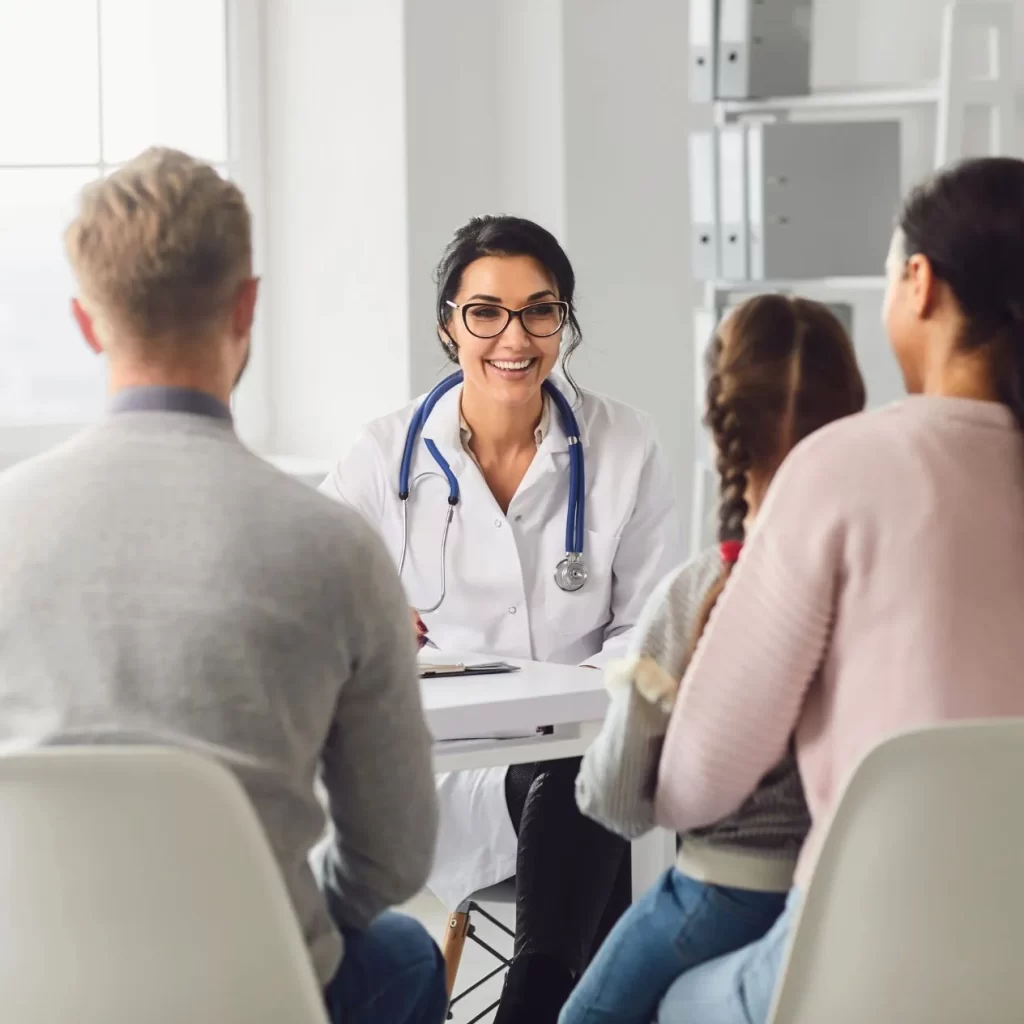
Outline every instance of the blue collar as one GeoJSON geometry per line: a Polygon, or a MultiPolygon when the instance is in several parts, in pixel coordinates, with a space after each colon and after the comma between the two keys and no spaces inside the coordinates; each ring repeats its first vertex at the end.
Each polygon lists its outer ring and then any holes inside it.
{"type": "Polygon", "coordinates": [[[108,407],[110,412],[114,414],[129,412],[169,412],[188,413],[212,418],[232,423],[232,414],[229,408],[210,394],[194,389],[163,386],[133,387],[122,391],[112,398],[108,407]]]}

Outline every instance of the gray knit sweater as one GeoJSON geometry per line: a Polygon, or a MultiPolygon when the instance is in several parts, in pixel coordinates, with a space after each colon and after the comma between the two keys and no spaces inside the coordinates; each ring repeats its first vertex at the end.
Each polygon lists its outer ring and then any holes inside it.
{"type": "Polygon", "coordinates": [[[110,416],[67,444],[0,475],[0,752],[63,744],[151,743],[180,746],[216,757],[234,771],[248,793],[277,857],[322,983],[335,975],[343,945],[335,921],[356,930],[420,890],[432,865],[437,817],[429,733],[423,716],[407,604],[396,572],[377,535],[360,517],[280,473],[241,446],[229,422],[181,411],[132,411],[110,416]],[[326,796],[331,826],[322,843],[326,817],[313,792],[317,777],[326,796]]]}
{"type": "MultiPolygon", "coordinates": [[[[733,814],[717,824],[683,836],[678,865],[687,875],[713,884],[768,891],[788,890],[796,858],[809,828],[809,816],[793,754],[764,778],[755,793],[733,814]]],[[[631,839],[654,826],[653,799],[658,761],[669,718],[668,711],[641,696],[629,677],[615,679],[615,669],[609,674],[611,699],[603,729],[584,757],[577,783],[577,800],[583,812],[606,827],[631,839]]],[[[635,630],[631,650],[632,659],[648,656],[673,679],[681,679],[685,671],[699,614],[705,598],[721,571],[718,549],[708,550],[668,576],[652,595],[635,630]]]]}

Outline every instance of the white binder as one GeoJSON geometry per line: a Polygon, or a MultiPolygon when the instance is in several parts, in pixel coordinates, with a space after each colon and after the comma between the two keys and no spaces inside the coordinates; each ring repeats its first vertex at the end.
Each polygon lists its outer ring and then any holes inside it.
{"type": "Polygon", "coordinates": [[[718,0],[690,0],[690,101],[694,103],[709,103],[715,99],[715,72],[718,0]]]}
{"type": "Polygon", "coordinates": [[[718,482],[713,444],[703,422],[706,396],[706,354],[719,323],[719,317],[715,309],[700,307],[694,311],[693,363],[694,397],[694,469],[690,529],[690,553],[695,555],[714,541],[715,533],[714,512],[717,506],[718,482]]]}
{"type": "Polygon", "coordinates": [[[801,95],[810,92],[811,0],[720,0],[718,23],[718,54],[716,64],[716,92],[719,99],[741,99],[801,95]]]}
{"type": "Polygon", "coordinates": [[[877,273],[878,253],[891,233],[893,210],[898,209],[901,191],[900,124],[899,120],[843,122],[767,122],[747,127],[747,204],[750,280],[761,281],[867,276],[877,273]]]}
{"type": "Polygon", "coordinates": [[[758,125],[747,132],[745,143],[745,151],[747,163],[746,183],[747,187],[747,203],[746,208],[748,232],[748,272],[751,280],[764,280],[766,276],[764,207],[763,180],[763,133],[758,125]]]}
{"type": "Polygon", "coordinates": [[[747,201],[746,130],[743,126],[730,126],[719,129],[718,139],[719,198],[720,212],[719,263],[722,278],[728,281],[745,281],[749,276],[747,201]]]}
{"type": "MultiPolygon", "coordinates": [[[[709,346],[713,339],[719,323],[719,317],[714,309],[700,307],[694,311],[694,361],[693,365],[695,422],[696,436],[700,437],[703,430],[704,409],[706,394],[706,358],[709,346]]],[[[698,455],[711,453],[709,448],[702,449],[698,445],[698,455]]]]}
{"type": "Polygon", "coordinates": [[[692,237],[691,256],[693,276],[698,279],[713,280],[719,276],[718,245],[718,224],[717,161],[715,133],[710,130],[690,133],[689,143],[690,159],[689,165],[690,181],[692,237]]]}

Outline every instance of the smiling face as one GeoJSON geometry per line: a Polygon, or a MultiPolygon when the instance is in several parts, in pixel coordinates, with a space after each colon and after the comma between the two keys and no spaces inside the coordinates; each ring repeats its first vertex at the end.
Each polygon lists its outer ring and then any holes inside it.
{"type": "Polygon", "coordinates": [[[459,308],[453,309],[446,326],[450,339],[456,344],[466,388],[478,391],[490,401],[508,406],[523,406],[536,401],[541,386],[557,362],[562,330],[548,337],[536,337],[525,330],[521,317],[513,317],[503,331],[495,337],[477,337],[498,328],[507,315],[493,307],[500,306],[512,310],[539,304],[526,321],[540,334],[558,324],[559,308],[545,305],[560,299],[555,281],[540,263],[532,257],[495,255],[478,258],[465,268],[454,301],[459,308]]]}

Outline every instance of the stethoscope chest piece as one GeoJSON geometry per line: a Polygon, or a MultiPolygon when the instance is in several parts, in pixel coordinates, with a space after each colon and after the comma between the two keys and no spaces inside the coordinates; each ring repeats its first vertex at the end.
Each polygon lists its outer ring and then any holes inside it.
{"type": "Polygon", "coordinates": [[[581,553],[569,553],[558,564],[555,571],[554,578],[557,586],[564,592],[575,592],[581,589],[587,581],[588,575],[581,553]]]}

